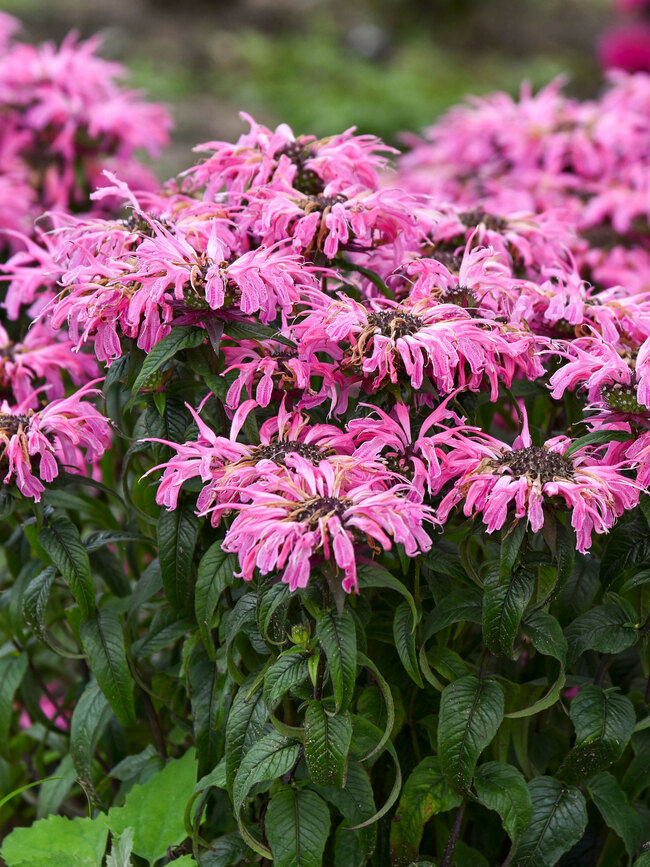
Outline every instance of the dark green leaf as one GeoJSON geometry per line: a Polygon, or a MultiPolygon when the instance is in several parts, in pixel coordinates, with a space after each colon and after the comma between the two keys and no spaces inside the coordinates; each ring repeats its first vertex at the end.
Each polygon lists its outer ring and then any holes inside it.
{"type": "Polygon", "coordinates": [[[257,615],[258,628],[264,640],[271,644],[282,645],[286,638],[286,632],[284,620],[284,616],[288,607],[291,595],[288,585],[275,581],[260,590],[258,598],[257,615]]]}
{"type": "Polygon", "coordinates": [[[533,574],[523,569],[518,569],[509,575],[503,584],[486,589],[483,601],[483,631],[485,643],[494,654],[502,653],[508,656],[512,656],[512,645],[517,634],[522,616],[532,596],[534,585],[533,574]]]}
{"type": "Polygon", "coordinates": [[[586,650],[591,649],[604,653],[619,653],[636,643],[638,636],[637,630],[628,625],[628,619],[624,611],[616,605],[609,603],[591,609],[578,617],[566,628],[565,633],[568,643],[568,660],[574,660],[586,650]]]}
{"type": "Polygon", "coordinates": [[[313,700],[308,703],[305,718],[305,757],[311,780],[318,785],[343,787],[345,782],[348,756],[352,733],[352,725],[350,717],[344,714],[338,715],[331,715],[326,712],[321,702],[313,700]]]}
{"type": "Polygon", "coordinates": [[[515,524],[513,528],[502,537],[500,549],[500,556],[499,577],[502,581],[510,576],[513,570],[522,543],[526,534],[527,522],[519,519],[515,524]]]}
{"type": "Polygon", "coordinates": [[[237,340],[272,340],[295,349],[295,344],[281,335],[276,329],[258,322],[254,322],[241,320],[235,321],[230,320],[226,326],[226,332],[228,337],[237,340]]]}
{"type": "Polygon", "coordinates": [[[557,620],[551,615],[539,610],[527,613],[521,630],[530,640],[538,652],[557,659],[563,666],[566,660],[567,646],[567,641],[557,620]]]}
{"type": "Polygon", "coordinates": [[[147,378],[156,372],[165,363],[182,350],[194,348],[203,343],[206,335],[203,329],[191,326],[175,326],[170,333],[155,345],[146,356],[132,387],[133,396],[126,406],[130,405],[147,378]]]}
{"type": "Polygon", "coordinates": [[[199,529],[199,520],[194,514],[189,500],[181,500],[176,510],[172,511],[162,510],[158,524],[159,558],[163,584],[166,596],[171,607],[177,610],[192,609],[193,589],[193,556],[199,529]]]}
{"type": "Polygon", "coordinates": [[[578,789],[563,785],[553,777],[543,776],[531,781],[528,785],[532,801],[533,811],[532,819],[517,848],[513,863],[514,867],[553,867],[565,852],[581,839],[587,824],[587,812],[584,798],[578,789]]]}
{"type": "Polygon", "coordinates": [[[600,580],[607,587],[622,573],[630,567],[637,564],[646,564],[650,556],[650,536],[647,522],[642,515],[637,514],[632,520],[623,520],[614,527],[609,535],[600,564],[600,580]]]}
{"type": "Polygon", "coordinates": [[[345,710],[350,702],[356,681],[357,655],[355,623],[350,611],[346,608],[341,616],[329,611],[325,612],[318,624],[317,633],[321,646],[327,658],[329,672],[332,682],[337,712],[345,710]]]}
{"type": "Polygon", "coordinates": [[[293,739],[281,735],[276,731],[272,731],[253,744],[251,748],[243,757],[233,783],[233,804],[237,816],[251,788],[258,783],[275,779],[287,773],[296,763],[299,755],[300,747],[299,743],[293,739]]]}
{"type": "Polygon", "coordinates": [[[237,692],[230,710],[226,725],[226,744],[225,748],[226,762],[226,777],[228,788],[231,794],[233,783],[243,755],[263,736],[268,719],[268,709],[263,696],[263,691],[259,689],[249,696],[249,692],[259,673],[253,671],[246,679],[237,692]]]}
{"type": "Polygon", "coordinates": [[[393,632],[396,648],[401,661],[410,677],[419,687],[423,688],[422,678],[418,667],[415,643],[414,621],[408,604],[405,600],[396,608],[393,623],[393,632]]]}
{"type": "Polygon", "coordinates": [[[112,807],[108,813],[108,824],[113,834],[120,834],[130,827],[134,829],[133,852],[153,863],[166,855],[169,847],[177,845],[185,839],[184,809],[193,792],[197,770],[194,751],[190,750],[179,759],[170,760],[164,768],[142,785],[135,785],[128,793],[123,807],[112,807]]]}
{"type": "Polygon", "coordinates": [[[616,779],[609,773],[604,771],[597,774],[586,781],[586,786],[593,800],[607,825],[614,830],[623,841],[627,852],[630,857],[637,851],[644,840],[644,827],[640,816],[628,802],[627,798],[616,779]]]}
{"type": "Polygon", "coordinates": [[[14,696],[21,683],[27,669],[28,663],[27,654],[17,654],[13,653],[0,658],[0,754],[9,760],[9,735],[13,710],[13,702],[14,696]]]}
{"type": "Polygon", "coordinates": [[[285,786],[273,795],[269,805],[265,825],[266,831],[273,855],[273,867],[321,867],[324,849],[330,831],[330,816],[326,803],[312,790],[285,786]]]}
{"type": "Polygon", "coordinates": [[[358,567],[358,585],[360,589],[377,587],[384,589],[391,589],[403,596],[408,604],[412,614],[413,624],[417,622],[418,617],[415,602],[412,595],[402,582],[397,579],[387,570],[377,564],[363,564],[358,567]]]}
{"type": "Polygon", "coordinates": [[[82,621],[80,627],[81,641],[91,670],[119,720],[126,726],[135,723],[135,713],[133,691],[133,681],[127,661],[122,626],[118,615],[109,608],[98,609],[96,616],[82,621]]]}
{"type": "Polygon", "coordinates": [[[95,610],[95,592],[91,574],[89,558],[76,526],[67,518],[60,516],[52,520],[38,535],[38,540],[68,584],[84,617],[91,617],[95,610]]]}
{"type": "Polygon", "coordinates": [[[504,695],[501,686],[494,681],[480,680],[474,676],[467,676],[454,681],[443,690],[440,702],[438,733],[438,747],[441,770],[452,787],[458,791],[465,792],[469,789],[477,760],[482,751],[492,740],[503,718],[504,712],[504,695]]]}
{"type": "Polygon", "coordinates": [[[630,801],[637,799],[644,790],[650,786],[650,748],[646,748],[637,754],[630,762],[621,781],[621,785],[630,801]]]}
{"type": "Polygon", "coordinates": [[[219,670],[215,662],[210,659],[205,651],[201,652],[200,648],[191,658],[188,670],[188,679],[192,710],[192,716],[199,769],[199,774],[203,776],[216,766],[223,754],[225,737],[225,719],[227,694],[226,689],[227,675],[219,670]]]}
{"type": "Polygon", "coordinates": [[[144,638],[133,643],[131,650],[134,657],[149,657],[175,642],[180,638],[192,633],[197,628],[193,615],[180,615],[175,611],[166,608],[157,612],[152,621],[144,638]]]}
{"type": "Polygon", "coordinates": [[[432,635],[450,625],[457,622],[469,621],[475,623],[481,623],[482,617],[482,593],[477,587],[468,586],[458,590],[454,590],[442,599],[436,606],[425,622],[423,639],[425,643],[432,635]]]}
{"type": "Polygon", "coordinates": [[[236,557],[221,550],[221,541],[216,541],[208,550],[202,558],[199,565],[195,593],[195,612],[201,638],[206,648],[211,655],[215,653],[211,635],[215,611],[221,594],[226,587],[233,584],[236,565],[236,557]]]}
{"type": "Polygon", "coordinates": [[[104,694],[97,683],[91,681],[86,687],[73,712],[71,723],[70,750],[78,780],[92,804],[101,805],[101,803],[94,786],[92,769],[94,752],[97,744],[109,720],[112,716],[112,710],[104,694]]]}
{"type": "Polygon", "coordinates": [[[460,805],[462,798],[456,792],[451,790],[442,774],[438,757],[430,756],[419,763],[406,781],[396,813],[392,821],[390,835],[391,863],[396,867],[405,867],[417,859],[419,847],[425,823],[434,815],[451,810],[460,805]]]}
{"type": "Polygon", "coordinates": [[[50,566],[45,569],[31,581],[26,590],[23,599],[23,614],[26,624],[42,641],[46,641],[46,631],[45,616],[50,593],[56,574],[56,567],[50,566]]]}
{"type": "Polygon", "coordinates": [[[576,782],[605,768],[620,757],[631,737],[636,721],[633,705],[628,699],[611,689],[607,690],[593,684],[587,684],[581,687],[571,702],[570,715],[576,730],[576,743],[562,764],[558,772],[559,777],[570,782],[576,782]]]}
{"type": "Polygon", "coordinates": [[[309,677],[308,654],[293,651],[282,653],[267,671],[264,680],[264,696],[266,704],[271,708],[275,707],[285,694],[293,687],[305,681],[309,677]]]}
{"type": "Polygon", "coordinates": [[[578,450],[586,446],[595,444],[600,445],[606,444],[613,441],[622,442],[629,441],[631,434],[624,432],[618,432],[610,430],[603,430],[587,434],[573,441],[565,453],[565,458],[573,454],[578,450]]]}
{"type": "Polygon", "coordinates": [[[529,823],[532,816],[532,806],[531,797],[525,779],[519,770],[510,765],[495,761],[481,765],[477,770],[474,779],[476,791],[480,801],[489,809],[497,811],[502,820],[504,829],[515,844],[529,823]]]}

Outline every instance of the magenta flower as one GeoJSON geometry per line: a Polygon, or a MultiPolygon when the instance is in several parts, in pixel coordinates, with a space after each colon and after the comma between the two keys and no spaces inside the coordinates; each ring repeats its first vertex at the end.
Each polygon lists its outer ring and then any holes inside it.
{"type": "Polygon", "coordinates": [[[328,561],[343,573],[342,586],[347,593],[357,592],[357,555],[361,547],[390,549],[393,541],[403,545],[408,557],[430,549],[431,541],[424,529],[424,523],[433,521],[431,509],[402,495],[410,486],[400,485],[378,490],[369,482],[346,486],[344,473],[338,472],[328,464],[321,464],[321,473],[302,478],[300,484],[286,485],[282,491],[270,492],[250,488],[251,502],[236,505],[238,513],[226,534],[222,549],[238,554],[242,578],[251,581],[256,567],[263,576],[276,571],[282,573],[281,580],[293,590],[305,587],[317,562],[328,561]]]}
{"type": "Polygon", "coordinates": [[[591,545],[592,533],[606,533],[618,517],[638,503],[639,487],[620,471],[630,466],[629,460],[609,464],[606,454],[605,459],[597,459],[587,446],[579,449],[570,456],[565,455],[571,444],[569,437],[561,436],[549,440],[541,446],[533,446],[525,423],[522,433],[511,447],[495,440],[475,444],[474,457],[468,461],[467,444],[463,446],[464,471],[452,489],[443,499],[436,514],[444,523],[455,505],[464,500],[463,513],[468,516],[480,513],[489,533],[501,529],[507,521],[510,508],[514,506],[514,519],[525,519],[534,532],[541,530],[545,522],[545,509],[554,509],[559,499],[571,513],[571,523],[576,532],[578,550],[584,554],[591,545]]]}

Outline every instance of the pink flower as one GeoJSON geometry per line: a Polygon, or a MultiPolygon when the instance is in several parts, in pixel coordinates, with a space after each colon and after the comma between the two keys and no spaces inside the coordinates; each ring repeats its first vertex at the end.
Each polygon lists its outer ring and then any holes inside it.
{"type": "Polygon", "coordinates": [[[628,24],[622,24],[609,30],[601,36],[598,45],[598,58],[601,66],[607,69],[613,67],[633,72],[650,70],[650,26],[640,21],[628,24]]]}
{"type": "Polygon", "coordinates": [[[44,489],[43,482],[50,482],[57,477],[61,466],[70,472],[85,475],[88,471],[88,465],[99,459],[111,443],[111,425],[86,398],[99,393],[92,381],[69,397],[54,400],[44,408],[35,412],[23,405],[11,406],[5,401],[0,406],[0,469],[6,470],[3,480],[6,485],[14,479],[21,493],[38,502],[44,489]]]}
{"type": "Polygon", "coordinates": [[[306,587],[313,569],[325,559],[343,572],[342,586],[347,593],[357,592],[357,552],[367,544],[389,550],[393,541],[403,545],[408,557],[430,549],[431,541],[422,524],[433,521],[429,508],[402,495],[406,485],[377,490],[369,483],[345,486],[345,475],[327,464],[321,464],[321,473],[307,476],[275,493],[250,488],[251,502],[236,505],[238,513],[224,538],[223,549],[238,554],[242,578],[252,580],[255,568],[263,575],[278,571],[282,573],[282,581],[289,584],[291,591],[306,587]]]}
{"type": "Polygon", "coordinates": [[[613,464],[606,459],[596,459],[588,447],[584,447],[567,456],[571,440],[564,436],[556,437],[539,446],[532,446],[526,422],[522,433],[511,447],[496,440],[476,443],[474,457],[468,460],[467,447],[463,456],[465,468],[454,487],[443,499],[437,513],[444,523],[455,505],[464,500],[463,511],[466,516],[480,513],[489,533],[502,528],[508,518],[510,506],[514,506],[514,519],[525,519],[534,532],[541,530],[545,522],[545,509],[555,508],[554,503],[558,497],[571,512],[571,523],[577,534],[577,549],[583,553],[591,546],[592,533],[606,533],[618,517],[638,503],[639,487],[619,472],[630,465],[629,460],[613,464]]]}

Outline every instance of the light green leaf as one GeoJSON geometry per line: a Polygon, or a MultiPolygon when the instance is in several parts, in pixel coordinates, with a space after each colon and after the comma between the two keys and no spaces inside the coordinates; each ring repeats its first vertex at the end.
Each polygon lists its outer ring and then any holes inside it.
{"type": "Polygon", "coordinates": [[[504,712],[504,695],[501,686],[494,681],[480,680],[474,676],[467,676],[454,681],[445,688],[441,694],[438,729],[438,747],[440,763],[443,774],[452,787],[458,791],[465,792],[469,789],[477,760],[482,751],[492,740],[503,718],[504,712]]]}
{"type": "Polygon", "coordinates": [[[531,797],[525,779],[519,770],[510,765],[495,761],[481,765],[477,770],[473,781],[480,801],[489,809],[497,811],[502,820],[504,829],[515,843],[532,819],[532,806],[531,797]]]}
{"type": "Polygon", "coordinates": [[[407,867],[412,861],[416,861],[425,823],[434,815],[451,810],[460,805],[462,797],[450,789],[441,771],[438,758],[431,755],[418,764],[406,781],[395,816],[391,824],[390,839],[391,863],[396,867],[407,867]]]}
{"type": "Polygon", "coordinates": [[[265,823],[266,831],[273,856],[274,867],[321,867],[324,849],[329,834],[330,824],[330,815],[326,804],[314,791],[285,786],[274,794],[269,805],[265,823]]]}
{"type": "Polygon", "coordinates": [[[123,631],[119,616],[111,608],[102,608],[91,618],[81,621],[80,628],[81,642],[91,670],[119,720],[126,726],[135,723],[135,712],[133,692],[133,681],[127,661],[123,631]]]}
{"type": "Polygon", "coordinates": [[[89,557],[76,527],[68,518],[58,516],[38,533],[38,541],[67,582],[84,617],[91,617],[95,610],[95,592],[91,573],[89,557]]]}
{"type": "Polygon", "coordinates": [[[106,867],[132,867],[131,855],[133,845],[134,829],[130,827],[125,829],[121,835],[113,836],[111,842],[111,850],[107,857],[106,867]]]}
{"type": "Polygon", "coordinates": [[[130,827],[134,828],[133,852],[153,863],[166,854],[168,847],[177,845],[185,839],[184,809],[193,792],[196,780],[197,768],[194,751],[190,750],[180,759],[170,760],[164,768],[142,785],[135,785],[128,793],[124,806],[111,808],[108,813],[108,824],[112,834],[122,834],[130,827]]]}
{"type": "Polygon", "coordinates": [[[338,715],[331,715],[326,712],[321,702],[313,700],[308,703],[305,718],[305,757],[310,777],[315,784],[323,786],[344,786],[346,774],[348,753],[352,735],[352,725],[350,717],[344,714],[338,715]]]}
{"type": "Polygon", "coordinates": [[[533,813],[531,821],[516,850],[513,867],[553,867],[561,857],[566,852],[581,839],[587,824],[587,812],[584,798],[577,788],[562,785],[557,779],[547,776],[542,776],[531,781],[528,785],[532,801],[533,813]]]}
{"type": "Polygon", "coordinates": [[[632,734],[636,719],[633,705],[628,699],[611,689],[607,690],[593,684],[587,684],[581,687],[571,702],[570,715],[576,730],[576,743],[558,770],[558,777],[569,782],[576,782],[605,768],[621,756],[632,734]]]}
{"type": "Polygon", "coordinates": [[[70,819],[53,815],[37,821],[32,826],[25,828],[15,828],[5,839],[0,852],[8,867],[90,867],[101,867],[108,831],[106,824],[106,817],[100,814],[96,819],[82,818],[70,819]]]}

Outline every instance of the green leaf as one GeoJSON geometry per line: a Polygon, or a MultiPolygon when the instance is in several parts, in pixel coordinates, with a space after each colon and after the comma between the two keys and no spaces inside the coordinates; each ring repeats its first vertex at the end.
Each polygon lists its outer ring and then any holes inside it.
{"type": "Polygon", "coordinates": [[[201,638],[209,654],[214,657],[215,650],[211,636],[213,625],[214,616],[221,594],[227,586],[231,586],[234,580],[234,573],[236,566],[236,557],[221,550],[221,541],[215,541],[200,560],[195,591],[195,612],[201,638]]]}
{"type": "Polygon", "coordinates": [[[423,638],[424,642],[439,631],[456,622],[469,621],[475,623],[482,623],[482,609],[483,595],[477,587],[469,586],[458,590],[454,590],[443,598],[437,605],[425,621],[423,638]]]}
{"type": "Polygon", "coordinates": [[[515,844],[532,819],[532,801],[525,779],[519,770],[512,766],[496,761],[481,765],[476,771],[474,782],[479,800],[489,809],[496,811],[502,819],[504,829],[515,844]]]}
{"type": "Polygon", "coordinates": [[[607,825],[614,830],[623,841],[628,855],[632,857],[644,841],[645,836],[643,823],[641,817],[628,802],[627,798],[616,779],[610,773],[603,771],[588,779],[585,784],[595,804],[607,825]]]}
{"type": "Polygon", "coordinates": [[[287,584],[277,582],[271,579],[272,583],[261,588],[258,596],[257,615],[258,628],[264,640],[270,644],[282,646],[286,640],[285,621],[285,616],[291,597],[291,593],[287,584]]]}
{"type": "Polygon", "coordinates": [[[95,611],[95,594],[88,555],[75,525],[67,518],[60,516],[52,520],[38,535],[38,541],[67,582],[84,617],[91,617],[95,611]]]}
{"type": "Polygon", "coordinates": [[[119,616],[112,609],[103,608],[98,610],[94,617],[80,622],[80,633],[83,649],[87,656],[89,666],[91,670],[119,720],[126,726],[136,722],[133,692],[133,681],[128,665],[122,628],[119,616]]]}
{"type": "Polygon", "coordinates": [[[468,791],[477,760],[482,751],[492,740],[503,718],[504,712],[504,695],[501,686],[494,681],[480,680],[474,676],[467,676],[454,681],[446,687],[441,694],[438,731],[438,748],[441,769],[446,779],[454,789],[463,793],[468,791]]]}
{"type": "Polygon", "coordinates": [[[241,320],[234,321],[232,320],[227,322],[225,329],[228,337],[237,340],[245,340],[249,339],[258,340],[272,340],[295,349],[295,344],[291,341],[281,335],[275,328],[261,324],[263,323],[241,320]]]}
{"type": "Polygon", "coordinates": [[[330,611],[324,613],[317,627],[317,635],[322,648],[327,658],[329,673],[331,677],[337,712],[341,712],[346,709],[352,697],[356,679],[357,657],[356,634],[354,620],[350,611],[346,608],[340,616],[330,611]]]}
{"type": "Polygon", "coordinates": [[[8,867],[90,867],[98,867],[102,864],[108,831],[105,816],[100,814],[96,819],[82,818],[69,819],[57,816],[51,816],[37,821],[29,828],[15,828],[5,839],[0,852],[8,867]]]}
{"type": "Polygon", "coordinates": [[[189,500],[181,500],[176,510],[170,511],[163,510],[160,515],[157,532],[159,549],[159,558],[163,584],[168,602],[173,609],[184,610],[193,609],[193,556],[200,524],[192,509],[192,505],[189,500]]]}
{"type": "Polygon", "coordinates": [[[249,696],[249,690],[257,678],[258,672],[254,671],[246,679],[237,692],[229,713],[226,725],[226,742],[225,746],[226,766],[226,777],[228,789],[231,795],[233,783],[243,755],[263,736],[268,719],[268,709],[261,688],[249,696]]]}
{"type": "Polygon", "coordinates": [[[0,658],[0,754],[9,759],[11,758],[9,748],[9,735],[13,710],[13,702],[14,696],[20,685],[27,669],[28,663],[28,654],[13,654],[0,658]]]}
{"type": "Polygon", "coordinates": [[[93,757],[96,746],[109,720],[112,716],[112,710],[104,694],[96,682],[89,682],[74,709],[71,721],[70,750],[78,780],[92,804],[101,805],[101,802],[94,786],[92,770],[93,757]]]}
{"type": "Polygon", "coordinates": [[[107,857],[106,867],[132,867],[131,856],[133,844],[134,828],[126,828],[122,835],[113,836],[111,842],[111,850],[107,857]]]}
{"type": "Polygon", "coordinates": [[[374,588],[391,589],[403,596],[411,611],[414,625],[417,623],[418,617],[417,609],[412,595],[402,582],[397,579],[387,570],[377,564],[360,564],[357,573],[358,585],[360,589],[369,588],[374,588]]]}
{"type": "Polygon", "coordinates": [[[289,772],[297,761],[300,750],[300,744],[295,740],[282,735],[275,731],[271,731],[257,742],[253,744],[251,748],[243,757],[233,783],[233,799],[235,814],[238,815],[245,800],[252,787],[258,783],[269,780],[273,780],[289,772]]]}
{"type": "Polygon", "coordinates": [[[640,795],[650,784],[650,748],[646,748],[637,754],[630,762],[621,781],[621,786],[628,797],[630,801],[637,799],[640,795]]]}
{"type": "Polygon", "coordinates": [[[324,850],[330,828],[330,815],[326,804],[314,791],[285,786],[273,795],[269,805],[265,823],[266,831],[273,856],[274,867],[321,867],[324,850]]]}
{"type": "Polygon", "coordinates": [[[274,708],[291,688],[302,683],[309,677],[308,658],[307,654],[293,651],[289,651],[280,655],[267,671],[264,680],[264,695],[265,701],[269,708],[274,708]]]}
{"type": "Polygon", "coordinates": [[[199,651],[194,653],[190,661],[188,672],[188,679],[192,710],[192,715],[199,770],[199,774],[203,776],[216,766],[223,754],[225,738],[225,727],[226,703],[228,696],[226,688],[227,674],[220,671],[217,665],[199,645],[199,651]]]}
{"type": "Polygon", "coordinates": [[[634,707],[628,699],[611,689],[607,690],[593,684],[588,684],[581,687],[570,703],[570,716],[576,730],[576,743],[562,764],[558,772],[558,777],[569,782],[576,782],[605,768],[620,757],[631,737],[636,721],[634,707]]]}
{"type": "Polygon", "coordinates": [[[534,585],[533,574],[523,569],[517,569],[514,573],[510,574],[505,583],[486,589],[483,601],[483,632],[486,645],[495,654],[502,653],[511,657],[513,643],[518,631],[522,616],[532,596],[534,585]]]}
{"type": "Polygon", "coordinates": [[[567,627],[565,631],[569,649],[568,656],[570,661],[575,659],[588,649],[592,649],[604,653],[619,653],[636,643],[638,636],[637,630],[628,625],[628,618],[624,611],[616,605],[609,603],[591,609],[582,614],[567,627]]]}
{"type": "Polygon", "coordinates": [[[72,757],[68,752],[54,770],[52,778],[43,782],[39,792],[36,818],[40,819],[57,812],[59,808],[75,782],[76,778],[72,757]]]}
{"type": "Polygon", "coordinates": [[[650,851],[646,851],[637,858],[634,862],[633,867],[650,867],[650,851]]]}
{"type": "Polygon", "coordinates": [[[581,839],[587,824],[587,812],[584,798],[577,788],[565,786],[553,777],[543,776],[531,781],[528,785],[532,801],[533,811],[532,819],[517,848],[513,863],[514,867],[553,867],[561,857],[566,852],[581,839]]]}
{"type": "Polygon", "coordinates": [[[522,631],[530,640],[537,651],[543,654],[557,659],[563,667],[566,661],[567,641],[558,622],[555,617],[541,610],[536,610],[527,614],[522,627],[522,631]]]}
{"type": "Polygon", "coordinates": [[[305,758],[310,776],[315,785],[344,787],[346,775],[348,753],[352,735],[352,724],[349,715],[331,715],[326,712],[321,702],[315,700],[308,702],[305,718],[305,758]]]}
{"type": "Polygon", "coordinates": [[[152,656],[181,638],[193,633],[196,628],[196,623],[193,615],[181,614],[168,608],[164,608],[158,611],[151,622],[146,635],[131,645],[131,652],[133,657],[144,658],[152,656]]]}
{"type": "Polygon", "coordinates": [[[526,521],[518,520],[514,525],[514,527],[502,537],[500,549],[500,557],[499,576],[500,580],[510,577],[526,533],[527,525],[526,521]]]}
{"type": "Polygon", "coordinates": [[[167,854],[168,847],[177,845],[185,839],[184,808],[192,794],[196,780],[197,767],[193,749],[179,759],[170,760],[162,771],[158,772],[142,785],[136,784],[127,794],[124,807],[111,807],[108,813],[108,825],[113,834],[122,834],[130,827],[134,828],[133,852],[153,863],[167,854]]]}
{"type": "Polygon", "coordinates": [[[631,434],[624,432],[619,432],[608,430],[604,430],[587,434],[573,441],[565,453],[565,457],[568,457],[580,449],[586,446],[595,444],[597,445],[606,444],[613,441],[622,442],[626,442],[630,440],[631,434]]]}
{"type": "Polygon", "coordinates": [[[426,758],[418,764],[406,781],[396,813],[391,823],[390,838],[391,863],[396,867],[406,867],[417,858],[424,827],[432,816],[459,807],[462,797],[450,789],[441,771],[439,760],[435,755],[426,758]]]}
{"type": "Polygon", "coordinates": [[[406,600],[396,608],[393,623],[393,634],[396,648],[401,661],[405,669],[411,678],[419,687],[423,688],[422,678],[418,667],[414,633],[415,623],[412,618],[412,613],[406,600]]]}
{"type": "Polygon", "coordinates": [[[608,538],[600,563],[600,580],[607,587],[622,573],[635,564],[646,564],[650,556],[650,536],[647,522],[643,516],[638,514],[631,520],[625,520],[614,526],[608,538]]]}
{"type": "Polygon", "coordinates": [[[203,329],[192,326],[175,326],[170,333],[154,346],[146,356],[132,387],[132,397],[127,404],[127,408],[131,406],[139,390],[147,378],[156,372],[162,365],[184,349],[192,349],[202,344],[206,335],[203,329]]]}

